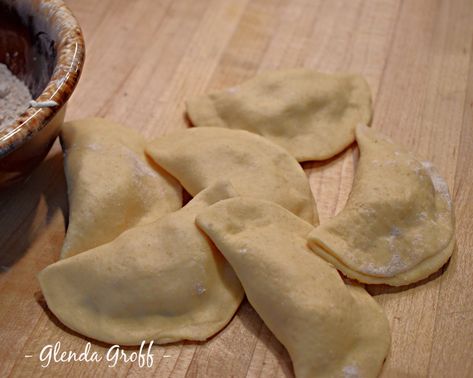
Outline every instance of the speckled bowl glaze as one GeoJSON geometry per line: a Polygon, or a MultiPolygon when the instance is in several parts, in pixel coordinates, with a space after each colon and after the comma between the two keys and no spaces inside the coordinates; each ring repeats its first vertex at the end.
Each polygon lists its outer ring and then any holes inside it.
{"type": "Polygon", "coordinates": [[[5,128],[0,128],[0,188],[7,186],[27,176],[46,156],[59,132],[60,127],[64,119],[66,104],[78,82],[84,62],[85,52],[82,32],[75,18],[62,1],[58,0],[0,0],[0,62],[6,64],[13,73],[26,83],[36,102],[54,101],[58,106],[39,108],[29,107],[14,123],[5,128]]]}

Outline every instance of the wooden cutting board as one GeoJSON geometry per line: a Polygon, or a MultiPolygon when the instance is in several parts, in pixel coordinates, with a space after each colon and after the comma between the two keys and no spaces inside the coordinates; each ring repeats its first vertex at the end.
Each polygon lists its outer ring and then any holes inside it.
{"type": "MultiPolygon", "coordinates": [[[[67,119],[91,116],[103,116],[123,123],[151,137],[186,127],[183,112],[185,98],[204,92],[236,84],[263,70],[303,66],[325,71],[350,71],[364,74],[372,88],[375,110],[373,126],[410,148],[418,155],[433,161],[446,179],[453,194],[457,220],[457,248],[449,265],[423,282],[402,289],[377,286],[368,289],[385,309],[392,327],[392,347],[382,373],[382,377],[464,377],[473,376],[473,177],[473,44],[473,5],[470,0],[446,1],[420,0],[335,0],[68,0],[83,28],[87,47],[86,66],[78,88],[69,104],[67,119]]],[[[287,353],[267,329],[253,309],[245,302],[227,328],[206,343],[189,342],[153,348],[153,366],[149,368],[121,361],[111,369],[106,362],[51,363],[43,369],[39,357],[43,347],[60,342],[62,351],[82,352],[89,341],[62,326],[46,307],[35,276],[43,268],[57,260],[64,235],[67,216],[67,199],[61,151],[57,143],[48,157],[27,182],[0,193],[0,376],[38,376],[274,377],[291,377],[293,373],[287,353]]],[[[353,147],[327,162],[304,164],[323,221],[342,209],[350,190],[357,147],[353,147]]],[[[104,355],[109,346],[93,342],[90,349],[104,355]]]]}

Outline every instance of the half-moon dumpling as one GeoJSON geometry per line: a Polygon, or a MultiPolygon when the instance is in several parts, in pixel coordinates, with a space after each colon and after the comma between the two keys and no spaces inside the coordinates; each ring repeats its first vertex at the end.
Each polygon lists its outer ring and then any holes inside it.
{"type": "Polygon", "coordinates": [[[344,284],[336,269],[313,253],[307,246],[307,236],[313,227],[280,206],[271,202],[243,197],[237,197],[214,204],[197,215],[196,222],[213,241],[234,269],[244,288],[249,301],[268,327],[287,349],[292,360],[296,376],[300,378],[311,377],[331,378],[352,376],[377,377],[388,351],[390,342],[389,324],[383,310],[364,289],[344,284]]]}
{"type": "Polygon", "coordinates": [[[128,228],[153,221],[163,215],[176,210],[182,206],[182,190],[178,182],[146,157],[144,150],[144,138],[135,131],[110,121],[98,118],[90,118],[66,123],[62,127],[61,140],[64,151],[66,176],[68,188],[69,210],[69,224],[61,254],[62,258],[68,257],[111,241],[128,228]]]}
{"type": "Polygon", "coordinates": [[[235,194],[231,186],[219,183],[199,194],[184,207],[176,212],[166,215],[154,222],[138,226],[124,232],[112,242],[50,265],[39,274],[40,284],[50,310],[68,327],[88,337],[111,344],[134,345],[153,340],[160,344],[184,340],[205,340],[223,328],[235,313],[244,295],[242,288],[233,270],[216,248],[195,225],[195,214],[211,204],[235,194]]]}
{"type": "Polygon", "coordinates": [[[193,196],[219,179],[230,180],[239,194],[274,201],[310,223],[318,223],[318,218],[313,197],[307,177],[298,162],[282,148],[262,137],[244,130],[232,130],[221,128],[191,128],[183,131],[160,137],[147,146],[146,151],[155,162],[180,181],[183,187],[193,196]]]}
{"type": "Polygon", "coordinates": [[[427,277],[439,269],[451,256],[454,245],[454,218],[447,184],[430,163],[417,160],[413,155],[374,131],[360,124],[356,131],[356,137],[360,150],[360,157],[351,194],[345,207],[339,214],[314,230],[310,235],[309,242],[312,249],[319,255],[333,264],[347,276],[365,283],[399,286],[415,282],[427,277]]]}
{"type": "Polygon", "coordinates": [[[194,126],[223,127],[233,129],[243,129],[263,136],[288,150],[298,161],[317,160],[325,160],[339,153],[354,141],[354,129],[358,123],[369,123],[372,115],[370,89],[364,78],[358,75],[342,74],[326,74],[306,69],[287,70],[263,73],[238,86],[223,91],[192,99],[187,104],[187,112],[194,126]]]}

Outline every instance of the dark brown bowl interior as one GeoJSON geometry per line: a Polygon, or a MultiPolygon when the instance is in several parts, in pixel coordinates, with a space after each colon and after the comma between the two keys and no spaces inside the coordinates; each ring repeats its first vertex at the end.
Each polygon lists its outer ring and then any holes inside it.
{"type": "Polygon", "coordinates": [[[9,7],[4,3],[0,2],[0,63],[6,64],[8,68],[28,86],[33,98],[37,98],[45,88],[51,78],[56,61],[56,50],[54,41],[50,39],[47,33],[34,30],[33,23],[30,17],[27,26],[23,23],[16,9],[9,7]]]}

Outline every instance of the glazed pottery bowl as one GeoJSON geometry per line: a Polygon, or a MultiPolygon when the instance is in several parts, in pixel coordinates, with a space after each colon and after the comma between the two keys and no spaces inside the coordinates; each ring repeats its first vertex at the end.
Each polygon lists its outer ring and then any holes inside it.
{"type": "Polygon", "coordinates": [[[15,122],[0,129],[0,188],[7,186],[28,176],[31,172],[46,156],[59,132],[60,127],[64,119],[66,103],[77,85],[83,66],[85,54],[84,43],[80,27],[69,9],[59,0],[0,0],[0,63],[6,64],[9,69],[27,85],[35,101],[48,107],[29,107],[15,122]]]}

